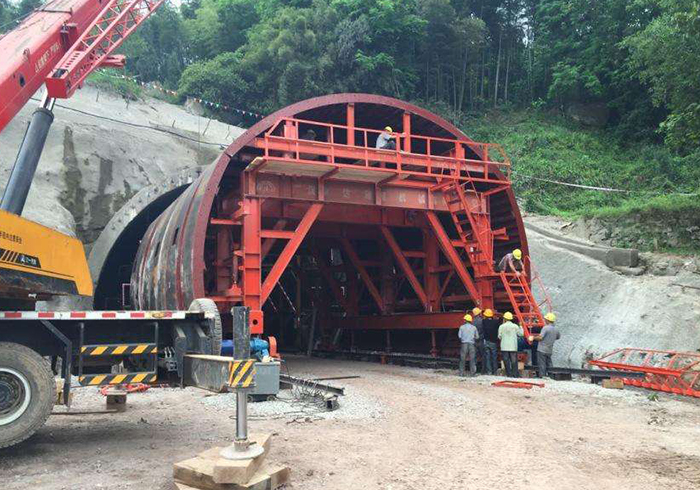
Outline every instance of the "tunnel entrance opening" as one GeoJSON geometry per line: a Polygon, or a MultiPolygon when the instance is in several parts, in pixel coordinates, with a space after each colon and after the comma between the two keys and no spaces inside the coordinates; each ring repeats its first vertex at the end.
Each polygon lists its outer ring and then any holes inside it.
{"type": "Polygon", "coordinates": [[[183,185],[167,192],[157,197],[128,222],[111,246],[105,260],[101,265],[101,271],[97,278],[93,298],[93,308],[97,310],[119,310],[131,308],[131,297],[128,289],[133,265],[139,245],[148,228],[163,211],[182,194],[187,185],[183,185]]]}

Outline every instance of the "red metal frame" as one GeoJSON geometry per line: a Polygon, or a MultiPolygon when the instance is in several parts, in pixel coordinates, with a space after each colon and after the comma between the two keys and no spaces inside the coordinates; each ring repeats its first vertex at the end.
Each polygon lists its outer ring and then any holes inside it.
{"type": "MultiPolygon", "coordinates": [[[[186,288],[183,297],[208,295],[217,301],[222,312],[237,304],[249,305],[260,321],[252,332],[262,331],[262,311],[265,301],[295,254],[314,258],[327,295],[325,301],[318,286],[310,290],[315,303],[326,301],[345,312],[342,318],[332,318],[331,327],[354,329],[430,329],[431,352],[439,352],[435,329],[456,329],[462,321],[463,309],[473,306],[508,308],[509,298],[493,268],[494,250],[520,248],[527,254],[524,230],[508,178],[509,162],[497,145],[473,142],[450,124],[421,109],[394,99],[363,94],[344,94],[301,102],[265,119],[232,144],[217,164],[208,168],[185,196],[193,205],[176,208],[197,214],[189,220],[169,210],[156,226],[173,230],[183,226],[177,251],[167,251],[183,257],[182,281],[175,281],[175,289],[186,288]],[[391,124],[401,129],[395,136],[399,150],[379,150],[373,147],[373,138],[380,130],[357,126],[359,120],[368,121],[367,108],[388,106],[400,122],[391,124]],[[333,118],[346,117],[345,124],[331,124],[312,112],[332,105],[333,118]],[[312,127],[323,141],[300,140],[298,134],[312,127]],[[220,187],[221,178],[228,168],[229,182],[238,179],[240,186],[220,187]],[[341,265],[329,263],[328,248],[340,251],[341,265]],[[458,203],[449,203],[448,193],[457,193],[458,203]],[[311,205],[319,210],[312,219],[307,217],[311,205]],[[216,293],[208,290],[216,281],[216,293]]],[[[298,258],[291,267],[297,282],[304,273],[298,258]]],[[[164,275],[145,274],[146,279],[159,281],[170,273],[165,268],[164,275]]],[[[162,235],[150,233],[146,236],[159,240],[162,235]]],[[[157,285],[147,291],[161,290],[157,285]]]]}
{"type": "Polygon", "coordinates": [[[696,397],[700,398],[700,353],[624,348],[612,352],[596,360],[589,361],[589,364],[605,369],[647,373],[643,379],[635,378],[622,378],[625,384],[677,394],[696,397]]]}
{"type": "Polygon", "coordinates": [[[94,20],[73,46],[68,51],[56,66],[46,81],[47,90],[50,97],[61,98],[68,98],[77,90],[88,75],[98,67],[102,66],[123,67],[125,61],[123,56],[111,56],[115,49],[154,11],[162,4],[164,0],[109,0],[104,7],[98,18],[94,20]]]}

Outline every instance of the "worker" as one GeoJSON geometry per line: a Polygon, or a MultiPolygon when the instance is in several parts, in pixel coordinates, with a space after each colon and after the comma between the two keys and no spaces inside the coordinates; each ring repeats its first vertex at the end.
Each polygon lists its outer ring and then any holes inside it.
{"type": "Polygon", "coordinates": [[[483,319],[482,310],[478,307],[474,307],[471,314],[473,319],[472,323],[476,328],[479,336],[475,343],[477,359],[481,359],[481,374],[487,374],[485,362],[484,341],[483,319]]]}
{"type": "Polygon", "coordinates": [[[490,309],[486,309],[483,313],[484,353],[483,361],[485,365],[485,372],[492,375],[496,375],[497,365],[498,334],[500,323],[494,316],[494,312],[490,309]]]}
{"type": "Polygon", "coordinates": [[[476,352],[475,343],[479,336],[477,329],[473,324],[473,318],[469,313],[464,316],[465,323],[460,326],[458,334],[461,344],[460,356],[459,373],[460,377],[465,375],[465,362],[468,354],[469,357],[470,376],[476,376],[476,352]]]}
{"type": "Polygon", "coordinates": [[[522,251],[519,249],[514,249],[512,252],[507,254],[502,258],[497,267],[497,270],[503,272],[508,272],[515,273],[518,277],[524,269],[522,259],[522,251]]]}
{"type": "MultiPolygon", "coordinates": [[[[309,128],[304,133],[300,138],[302,140],[317,141],[317,133],[313,129],[309,128]]],[[[316,154],[304,153],[300,153],[299,158],[305,160],[317,160],[321,159],[320,155],[316,154]]]]}
{"type": "Polygon", "coordinates": [[[523,337],[523,331],[520,326],[512,322],[513,318],[512,312],[506,312],[503,316],[505,322],[500,325],[498,332],[498,338],[500,341],[502,356],[504,360],[507,376],[517,378],[519,374],[517,357],[518,347],[518,337],[523,337]]]}
{"type": "Polygon", "coordinates": [[[533,337],[538,341],[537,352],[538,375],[542,378],[549,375],[549,371],[552,366],[552,356],[554,343],[561,338],[560,330],[555,326],[556,317],[554,313],[550,312],[545,315],[545,325],[542,329],[539,334],[533,337]]]}
{"type": "Polygon", "coordinates": [[[396,150],[396,144],[392,136],[393,131],[390,126],[386,126],[383,131],[378,137],[376,143],[376,149],[396,150]]]}

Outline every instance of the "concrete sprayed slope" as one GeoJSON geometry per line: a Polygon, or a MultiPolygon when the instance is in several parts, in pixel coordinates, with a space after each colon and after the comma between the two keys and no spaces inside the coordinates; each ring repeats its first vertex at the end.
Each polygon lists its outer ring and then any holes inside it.
{"type": "MultiPolygon", "coordinates": [[[[63,232],[78,236],[86,245],[94,242],[113,214],[140,190],[184,169],[211,163],[220,153],[220,144],[230,144],[243,130],[193,114],[180,107],[152,98],[136,101],[128,101],[115,95],[87,87],[75,93],[74,98],[59,101],[55,111],[55,117],[23,216],[63,232]],[[77,112],[75,110],[94,114],[100,117],[77,112]],[[110,121],[104,117],[129,123],[110,121]]],[[[0,135],[0,188],[4,188],[25,130],[37,102],[30,102],[0,135]]]]}
{"type": "Polygon", "coordinates": [[[693,351],[700,348],[700,296],[697,290],[683,290],[672,283],[700,284],[700,276],[690,273],[685,276],[662,277],[646,275],[635,277],[625,276],[590,258],[556,246],[554,241],[529,229],[528,234],[531,255],[550,293],[562,333],[562,339],[558,342],[554,357],[554,364],[579,367],[586,358],[598,356],[618,348],[631,347],[667,350],[693,351]]]}

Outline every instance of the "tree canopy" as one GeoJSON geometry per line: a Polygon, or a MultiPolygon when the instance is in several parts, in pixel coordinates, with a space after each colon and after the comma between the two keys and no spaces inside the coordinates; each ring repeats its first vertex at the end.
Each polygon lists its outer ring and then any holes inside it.
{"type": "MultiPolygon", "coordinates": [[[[343,91],[366,92],[389,95],[421,103],[456,119],[495,108],[537,106],[565,112],[574,107],[595,104],[607,108],[607,129],[624,141],[659,140],[681,155],[700,149],[700,0],[187,0],[177,7],[165,3],[121,48],[128,56],[127,73],[144,81],[156,81],[183,94],[264,114],[310,96],[343,91]]],[[[39,0],[22,0],[17,4],[0,0],[0,26],[36,7],[39,0]]]]}

